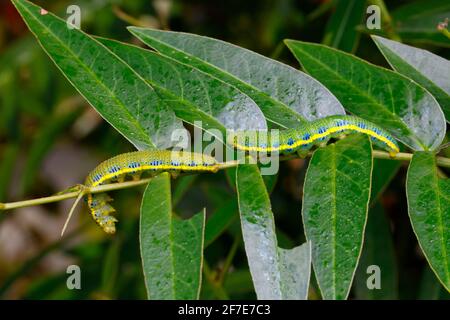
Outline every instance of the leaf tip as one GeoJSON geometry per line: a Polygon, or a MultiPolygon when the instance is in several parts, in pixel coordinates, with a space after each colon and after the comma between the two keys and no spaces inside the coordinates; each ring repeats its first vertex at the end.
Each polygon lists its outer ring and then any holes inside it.
{"type": "Polygon", "coordinates": [[[132,33],[136,33],[134,32],[138,33],[143,32],[143,31],[149,29],[147,28],[140,27],[134,26],[127,26],[126,29],[132,33]]]}
{"type": "Polygon", "coordinates": [[[285,46],[289,46],[289,45],[294,43],[296,41],[292,39],[284,39],[283,42],[287,45],[285,46]]]}

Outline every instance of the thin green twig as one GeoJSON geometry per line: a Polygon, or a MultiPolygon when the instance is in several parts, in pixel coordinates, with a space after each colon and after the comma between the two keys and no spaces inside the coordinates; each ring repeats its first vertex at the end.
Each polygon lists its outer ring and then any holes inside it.
{"type": "MultiPolygon", "coordinates": [[[[76,191],[63,194],[59,194],[47,197],[33,199],[7,203],[0,203],[0,210],[9,210],[24,207],[34,206],[37,205],[55,202],[78,197],[80,191],[76,191]]],[[[129,181],[121,183],[116,183],[104,185],[92,188],[86,188],[85,193],[92,193],[92,194],[133,187],[146,184],[152,179],[148,178],[137,181],[129,181]]]]}
{"type": "MultiPolygon", "coordinates": [[[[404,161],[411,161],[413,154],[409,153],[400,152],[398,153],[393,157],[390,156],[389,153],[383,151],[377,150],[373,150],[373,154],[374,158],[382,159],[386,159],[404,161]]],[[[436,158],[436,162],[438,166],[450,168],[450,158],[440,157],[442,156],[437,156],[436,158]]]]}

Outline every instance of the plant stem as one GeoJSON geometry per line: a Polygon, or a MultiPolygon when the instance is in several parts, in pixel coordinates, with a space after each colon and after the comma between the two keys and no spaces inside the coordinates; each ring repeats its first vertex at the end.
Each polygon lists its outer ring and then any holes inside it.
{"type": "Polygon", "coordinates": [[[115,5],[113,5],[112,10],[113,8],[113,13],[120,19],[125,22],[132,25],[140,27],[152,27],[154,28],[156,26],[150,25],[128,14],[122,10],[119,6],[115,5]]]}
{"type": "MultiPolygon", "coordinates": [[[[400,152],[398,153],[393,157],[390,156],[389,153],[382,151],[377,150],[373,150],[373,156],[374,158],[383,159],[398,160],[403,161],[409,161],[413,158],[413,154],[400,152]]],[[[437,165],[450,168],[450,158],[440,157],[442,156],[438,156],[437,155],[436,160],[437,165]]]]}
{"type": "MultiPolygon", "coordinates": [[[[78,197],[80,192],[78,191],[68,193],[33,199],[7,203],[0,203],[0,210],[7,210],[38,205],[55,202],[78,197]]],[[[114,183],[85,189],[86,194],[91,193],[93,194],[133,187],[147,184],[152,178],[147,178],[137,181],[130,181],[119,183],[114,183]]],[[[373,158],[403,161],[411,161],[413,154],[401,152],[392,157],[390,156],[388,152],[377,150],[373,150],[373,158]]],[[[436,162],[438,166],[450,168],[450,158],[438,156],[436,158],[436,162]]],[[[226,162],[219,164],[219,169],[223,170],[228,168],[235,167],[241,162],[237,160],[226,162]]],[[[293,159],[299,157],[295,154],[280,157],[280,160],[283,161],[293,159]]],[[[309,156],[313,155],[311,151],[308,155],[309,156]]]]}
{"type": "MultiPolygon", "coordinates": [[[[23,207],[34,206],[36,205],[50,203],[78,197],[80,191],[76,191],[67,193],[55,195],[47,197],[21,201],[6,203],[0,203],[0,210],[9,210],[23,207]]],[[[104,185],[92,188],[86,188],[86,193],[93,193],[91,194],[99,193],[132,187],[147,184],[152,178],[148,178],[137,181],[129,181],[121,183],[116,183],[104,185]]]]}

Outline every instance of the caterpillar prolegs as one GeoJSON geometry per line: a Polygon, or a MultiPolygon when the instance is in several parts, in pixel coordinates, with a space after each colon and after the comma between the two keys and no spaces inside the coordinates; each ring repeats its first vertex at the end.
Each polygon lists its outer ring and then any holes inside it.
{"type": "MultiPolygon", "coordinates": [[[[163,150],[138,151],[118,155],[103,162],[94,169],[87,177],[85,183],[85,187],[95,187],[107,183],[118,181],[123,181],[128,177],[139,180],[142,174],[146,174],[150,177],[158,174],[163,171],[175,173],[182,172],[215,172],[219,169],[218,164],[214,158],[197,153],[185,152],[179,152],[163,150]]],[[[87,194],[86,199],[93,218],[102,229],[107,233],[111,234],[115,232],[115,223],[118,220],[110,214],[116,211],[109,203],[112,199],[104,192],[99,194],[87,194]]]]}
{"type": "Polygon", "coordinates": [[[315,145],[325,144],[331,138],[335,138],[341,135],[356,132],[367,134],[371,139],[374,144],[387,151],[393,156],[400,151],[397,143],[393,137],[388,133],[374,124],[368,121],[355,116],[343,115],[336,115],[323,118],[307,123],[299,128],[282,130],[276,135],[270,132],[252,131],[236,131],[233,136],[229,138],[228,143],[232,145],[237,149],[246,151],[267,152],[279,152],[285,154],[296,152],[304,152],[309,150],[315,145]]]}

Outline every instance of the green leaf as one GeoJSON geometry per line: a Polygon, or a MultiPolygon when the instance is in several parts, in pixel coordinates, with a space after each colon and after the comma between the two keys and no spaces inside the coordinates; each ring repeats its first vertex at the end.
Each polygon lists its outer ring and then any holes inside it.
{"type": "MultiPolygon", "coordinates": [[[[278,181],[278,174],[274,174],[272,175],[263,175],[262,177],[267,190],[270,195],[273,191],[278,181]]],[[[234,189],[236,185],[236,172],[237,168],[236,167],[232,167],[225,170],[227,181],[229,183],[230,187],[234,189]]],[[[261,170],[261,168],[265,165],[261,164],[258,164],[259,169],[261,170]]]]}
{"type": "Polygon", "coordinates": [[[156,147],[165,148],[171,146],[170,135],[174,129],[182,128],[181,122],[169,108],[160,99],[154,89],[147,84],[142,78],[120,59],[92,37],[77,29],[69,29],[66,22],[51,13],[41,14],[41,8],[27,1],[19,0],[11,0],[30,29],[34,34],[43,48],[71,83],[107,121],[139,149],[147,149],[156,147]]]}
{"type": "Polygon", "coordinates": [[[307,243],[289,250],[278,248],[273,215],[271,209],[270,200],[262,178],[256,165],[240,165],[237,170],[236,177],[236,184],[243,237],[250,270],[258,299],[306,299],[307,297],[310,275],[310,244],[307,243]]]}
{"type": "Polygon", "coordinates": [[[356,115],[373,122],[389,131],[392,135],[405,144],[415,150],[433,150],[439,146],[445,134],[445,120],[438,103],[430,93],[420,86],[409,79],[397,73],[371,64],[352,55],[321,45],[291,40],[286,40],[287,45],[302,65],[304,69],[330,89],[345,106],[347,110],[356,115]]]}
{"type": "Polygon", "coordinates": [[[191,124],[195,125],[195,121],[202,121],[205,129],[215,128],[221,130],[225,135],[225,128],[237,130],[254,129],[266,129],[267,127],[264,116],[254,101],[235,88],[217,79],[194,68],[154,52],[130,45],[111,40],[99,38],[98,40],[121,58],[146,80],[157,91],[160,96],[174,111],[178,117],[191,124]]]}
{"type": "Polygon", "coordinates": [[[371,145],[367,137],[360,135],[351,135],[345,139],[316,150],[312,157],[305,177],[302,214],[306,237],[312,244],[312,260],[315,273],[322,295],[323,299],[347,299],[356,267],[360,256],[367,214],[370,191],[372,164],[371,145]]]}
{"type": "Polygon", "coordinates": [[[358,299],[371,300],[390,300],[398,298],[398,276],[395,258],[395,254],[389,222],[381,205],[378,201],[375,206],[369,211],[368,221],[365,231],[365,235],[364,246],[355,277],[355,294],[358,299]],[[368,289],[367,282],[372,283],[370,277],[375,272],[367,268],[371,266],[378,266],[380,273],[380,288],[376,288],[368,289]]]}
{"type": "Polygon", "coordinates": [[[343,107],[330,92],[314,79],[305,74],[279,62],[265,57],[243,48],[218,40],[192,34],[133,27],[129,27],[130,31],[142,41],[162,54],[189,65],[215,77],[237,88],[255,101],[270,123],[283,127],[296,127],[306,120],[311,120],[334,114],[343,114],[343,107]]]}
{"type": "Polygon", "coordinates": [[[403,40],[414,42],[428,43],[445,46],[450,46],[448,38],[437,30],[437,25],[441,22],[450,17],[450,2],[443,0],[422,0],[406,4],[392,11],[392,16],[395,22],[394,27],[403,40]]]}
{"type": "Polygon", "coordinates": [[[329,46],[343,50],[343,51],[352,52],[356,49],[360,34],[356,28],[361,22],[366,8],[366,1],[362,0],[338,0],[337,2],[335,11],[332,15],[327,25],[322,43],[329,46]]]}
{"type": "Polygon", "coordinates": [[[299,246],[289,249],[278,248],[279,273],[281,289],[281,296],[283,299],[292,300],[296,299],[306,300],[308,296],[309,285],[311,269],[311,245],[309,241],[299,246]]]}
{"type": "Polygon", "coordinates": [[[421,248],[431,267],[440,281],[447,290],[450,291],[450,179],[442,179],[438,177],[435,157],[433,153],[423,152],[416,152],[413,157],[408,169],[407,180],[406,184],[409,216],[415,233],[421,248]]]}
{"type": "Polygon", "coordinates": [[[434,95],[444,112],[447,122],[450,122],[450,61],[445,59],[426,50],[421,49],[402,44],[401,43],[376,36],[371,36],[391,66],[398,72],[412,79],[421,85],[434,95]]]}
{"type": "Polygon", "coordinates": [[[140,243],[145,282],[149,299],[198,299],[201,282],[201,269],[203,258],[203,243],[205,219],[205,210],[187,220],[181,220],[172,214],[170,187],[170,174],[162,173],[150,181],[145,191],[141,207],[140,230],[140,243]]]}

